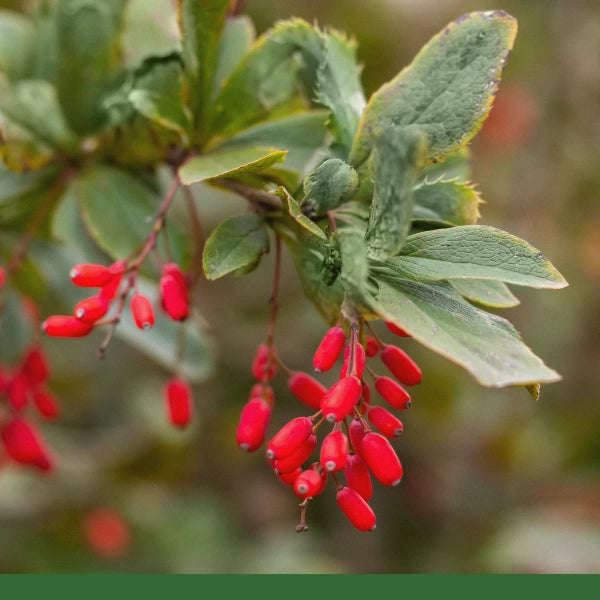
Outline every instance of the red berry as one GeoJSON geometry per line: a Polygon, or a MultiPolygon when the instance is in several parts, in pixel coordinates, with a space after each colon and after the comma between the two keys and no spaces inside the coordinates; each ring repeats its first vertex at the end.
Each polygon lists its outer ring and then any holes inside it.
{"type": "Polygon", "coordinates": [[[290,455],[302,445],[305,441],[313,432],[313,428],[311,420],[306,417],[296,417],[285,424],[271,439],[268,445],[267,452],[268,459],[281,459],[290,455]]]}
{"type": "Polygon", "coordinates": [[[380,434],[373,432],[369,432],[363,438],[361,444],[361,455],[374,477],[382,484],[388,486],[395,486],[400,482],[403,474],[403,469],[399,459],[394,449],[387,438],[380,434]]]}
{"type": "Polygon", "coordinates": [[[376,528],[376,517],[372,509],[360,494],[352,488],[346,486],[337,491],[336,500],[338,505],[342,511],[355,528],[361,531],[370,531],[376,528]]]}
{"type": "Polygon", "coordinates": [[[111,277],[107,283],[102,286],[99,295],[105,298],[109,303],[113,300],[117,294],[120,286],[125,269],[125,265],[124,261],[117,261],[110,266],[109,269],[111,277]]]}
{"type": "Polygon", "coordinates": [[[33,384],[40,384],[47,380],[50,374],[49,366],[43,353],[40,348],[32,347],[26,354],[23,360],[22,369],[29,381],[33,384]]]}
{"type": "Polygon", "coordinates": [[[319,410],[323,396],[327,393],[327,389],[318,381],[304,372],[294,372],[288,379],[288,388],[295,397],[309,407],[315,410],[319,410]]]}
{"type": "Polygon", "coordinates": [[[130,309],[135,322],[138,328],[145,330],[149,329],[154,325],[155,319],[154,310],[151,302],[144,294],[137,293],[132,296],[130,304],[130,309]]]}
{"type": "Polygon", "coordinates": [[[406,385],[416,385],[421,381],[422,377],[421,371],[414,361],[399,347],[391,345],[386,345],[380,354],[381,359],[393,375],[402,383],[406,385]]]}
{"type": "Polygon", "coordinates": [[[0,289],[2,289],[6,279],[6,272],[4,268],[5,267],[0,266],[0,289]]]}
{"type": "Polygon", "coordinates": [[[190,386],[185,380],[175,377],[168,381],[165,388],[165,395],[168,417],[171,423],[178,427],[184,427],[188,425],[191,420],[192,414],[192,394],[190,386]]]}
{"type": "Polygon", "coordinates": [[[355,490],[367,501],[369,501],[373,492],[371,476],[367,465],[359,454],[349,454],[347,458],[344,470],[347,485],[355,490]]]}
{"type": "Polygon", "coordinates": [[[331,422],[340,421],[350,414],[360,398],[362,391],[362,387],[360,379],[353,374],[336,382],[328,391],[322,399],[321,404],[321,408],[325,419],[331,422]]]}
{"type": "Polygon", "coordinates": [[[385,324],[388,330],[392,333],[398,336],[403,337],[410,337],[410,334],[409,334],[403,329],[392,322],[386,320],[385,324]]]}
{"type": "Polygon", "coordinates": [[[101,295],[86,298],[77,303],[74,309],[74,316],[81,321],[91,324],[95,323],[99,319],[103,317],[108,312],[109,306],[109,301],[101,295]]]}
{"type": "Polygon", "coordinates": [[[350,423],[348,428],[349,432],[349,436],[351,445],[355,452],[360,453],[360,445],[363,438],[367,431],[363,422],[359,419],[354,418],[350,423]]]}
{"type": "Polygon", "coordinates": [[[31,384],[26,375],[25,372],[20,370],[13,377],[8,385],[8,399],[11,406],[14,410],[19,411],[23,409],[27,405],[31,388],[31,384]]]}
{"type": "Polygon", "coordinates": [[[258,346],[253,359],[251,370],[254,378],[260,381],[270,381],[274,376],[276,372],[276,364],[275,360],[276,354],[276,350],[273,346],[271,350],[267,344],[262,343],[258,346]]]}
{"type": "Polygon", "coordinates": [[[371,400],[371,389],[368,383],[364,381],[362,383],[362,399],[365,404],[370,404],[371,400]]]}
{"type": "Polygon", "coordinates": [[[80,337],[88,335],[93,330],[94,324],[84,322],[71,315],[54,315],[47,318],[42,325],[42,329],[47,335],[55,337],[80,337]]]}
{"type": "MultiPolygon", "coordinates": [[[[362,379],[362,377],[366,363],[366,355],[364,347],[358,343],[355,346],[355,372],[353,374],[362,379]]],[[[344,361],[340,373],[340,378],[346,377],[348,370],[348,364],[350,357],[350,345],[347,345],[344,352],[344,361]]]]}
{"type": "Polygon", "coordinates": [[[284,473],[277,473],[278,478],[287,485],[293,485],[298,476],[303,472],[303,468],[299,467],[292,472],[284,473]]]}
{"type": "Polygon", "coordinates": [[[248,452],[252,452],[259,448],[264,441],[271,416],[271,408],[267,401],[262,398],[257,396],[250,399],[244,406],[241,412],[238,426],[236,432],[236,438],[238,447],[242,450],[248,452]]]}
{"type": "Polygon", "coordinates": [[[324,468],[329,472],[337,472],[344,468],[349,450],[349,442],[347,437],[341,430],[333,431],[326,435],[322,442],[320,452],[320,461],[324,468]]]}
{"type": "Polygon", "coordinates": [[[130,537],[129,527],[120,514],[113,510],[106,508],[96,508],[87,514],[84,521],[84,529],[87,542],[92,550],[101,557],[108,559],[115,559],[120,557],[129,549],[130,537]]]}
{"type": "Polygon", "coordinates": [[[165,311],[173,320],[180,321],[185,320],[189,315],[189,300],[187,283],[183,274],[179,268],[175,263],[167,263],[163,268],[159,284],[161,303],[165,311]]]}
{"type": "Polygon", "coordinates": [[[41,415],[48,419],[53,419],[57,417],[60,412],[60,408],[56,398],[52,393],[45,389],[35,389],[33,392],[33,400],[36,407],[41,415]]]}
{"type": "Polygon", "coordinates": [[[311,434],[297,450],[290,455],[284,458],[275,460],[274,467],[277,473],[291,472],[294,471],[308,460],[314,451],[317,445],[317,438],[316,434],[311,434]]]}
{"type": "Polygon", "coordinates": [[[2,430],[1,437],[7,454],[18,463],[32,465],[44,471],[51,471],[52,465],[49,454],[41,437],[34,427],[24,420],[20,419],[15,419],[7,424],[2,430]]]}
{"type": "Polygon", "coordinates": [[[395,409],[402,410],[409,408],[411,405],[411,400],[410,396],[403,387],[392,378],[385,376],[380,376],[375,379],[375,386],[377,391],[388,404],[395,409]]]}
{"type": "Polygon", "coordinates": [[[366,345],[365,352],[367,357],[373,357],[377,355],[379,351],[379,344],[376,339],[370,336],[366,336],[366,345]]]}
{"type": "Polygon", "coordinates": [[[327,472],[322,469],[319,465],[319,463],[313,463],[310,467],[298,475],[294,482],[294,491],[298,497],[303,498],[313,497],[319,495],[324,491],[327,481],[327,472]]]}
{"type": "Polygon", "coordinates": [[[389,438],[394,438],[399,436],[403,431],[403,425],[399,419],[389,411],[383,407],[379,406],[372,406],[367,413],[367,416],[371,424],[375,427],[385,436],[389,438]]]}
{"type": "Polygon", "coordinates": [[[70,280],[76,285],[82,287],[102,287],[110,281],[113,275],[108,267],[97,264],[78,264],[73,267],[70,272],[70,280]]]}
{"type": "Polygon", "coordinates": [[[344,330],[340,327],[336,326],[329,329],[326,333],[316,350],[313,359],[313,366],[317,372],[325,372],[332,368],[338,359],[344,348],[346,337],[344,330]]]}

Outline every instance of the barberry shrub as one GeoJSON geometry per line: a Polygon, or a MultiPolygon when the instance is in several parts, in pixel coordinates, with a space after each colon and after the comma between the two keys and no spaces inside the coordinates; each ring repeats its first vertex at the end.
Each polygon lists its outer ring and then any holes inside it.
{"type": "Polygon", "coordinates": [[[478,223],[481,198],[469,175],[469,143],[489,113],[518,28],[515,19],[501,10],[464,14],[435,35],[403,70],[366,100],[352,40],[339,32],[295,19],[279,23],[256,39],[252,23],[227,0],[179,0],[173,13],[165,2],[165,22],[177,21],[178,37],[157,33],[150,46],[132,44],[131,33],[145,16],[128,1],[56,0],[29,4],[31,13],[0,12],[0,289],[1,296],[0,437],[5,458],[49,472],[56,462],[33,421],[59,415],[43,350],[50,338],[98,337],[98,354],[104,357],[114,334],[150,356],[168,371],[157,404],[176,428],[185,428],[194,417],[192,386],[209,374],[211,344],[203,327],[196,283],[230,275],[249,276],[267,253],[274,253],[275,270],[264,339],[256,340],[256,354],[248,356],[249,396],[240,400],[240,417],[233,443],[246,452],[261,451],[277,478],[302,500],[298,531],[306,531],[306,507],[332,483],[341,512],[358,530],[373,531],[377,519],[369,503],[376,485],[400,485],[404,470],[395,447],[404,427],[398,415],[411,406],[411,389],[426,376],[402,346],[407,337],[463,367],[484,387],[523,386],[537,399],[541,385],[561,378],[527,347],[511,323],[487,309],[506,309],[519,303],[508,285],[559,289],[568,283],[539,250],[508,232],[478,223]],[[275,333],[282,252],[292,256],[303,290],[324,321],[323,334],[305,365],[287,366],[278,350],[275,333]],[[212,187],[238,194],[247,207],[205,232],[198,190],[212,187]],[[273,383],[282,376],[300,412],[286,424],[278,420],[273,383]],[[39,313],[48,290],[64,309],[56,314],[39,313]],[[324,383],[334,370],[334,384],[324,383]]]}

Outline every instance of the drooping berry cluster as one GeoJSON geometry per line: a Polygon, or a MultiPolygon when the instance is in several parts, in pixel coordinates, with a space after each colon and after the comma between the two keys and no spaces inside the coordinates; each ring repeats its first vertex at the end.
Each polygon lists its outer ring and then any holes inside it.
{"type": "MultiPolygon", "coordinates": [[[[308,416],[298,416],[284,424],[266,443],[266,457],[274,472],[283,483],[289,485],[301,502],[302,515],[296,531],[306,531],[305,515],[309,501],[323,492],[330,477],[335,482],[337,504],[353,526],[362,531],[375,529],[376,517],[369,504],[373,491],[372,477],[385,486],[395,486],[401,481],[403,473],[402,465],[391,442],[403,432],[403,424],[395,413],[411,407],[411,398],[405,388],[421,382],[421,371],[414,361],[397,345],[384,343],[378,335],[364,335],[363,325],[353,321],[349,326],[349,338],[340,319],[340,324],[328,329],[312,357],[315,373],[329,372],[342,357],[342,364],[338,380],[327,388],[317,378],[301,371],[292,371],[281,362],[274,345],[260,344],[253,359],[252,372],[257,381],[241,413],[237,431],[237,444],[243,451],[255,451],[265,443],[273,405],[273,393],[270,383],[279,367],[286,372],[288,388],[293,396],[314,412],[308,416]],[[378,356],[389,374],[379,376],[366,361],[378,356]],[[383,404],[373,404],[370,384],[365,378],[365,371],[369,374],[383,404]],[[327,423],[331,429],[319,441],[318,430],[327,423]]],[[[408,335],[392,323],[386,323],[387,329],[399,337],[408,335]]]]}
{"type": "Polygon", "coordinates": [[[36,344],[29,347],[15,366],[0,364],[0,462],[5,458],[19,464],[30,466],[46,472],[51,470],[54,464],[54,459],[43,438],[28,413],[32,407],[44,419],[51,420],[59,416],[60,406],[57,399],[47,386],[51,371],[42,347],[36,344]]]}
{"type": "MultiPolygon", "coordinates": [[[[76,304],[71,315],[54,315],[47,318],[42,324],[42,330],[48,335],[54,337],[80,337],[87,336],[96,328],[102,326],[110,326],[108,337],[100,348],[100,355],[104,352],[114,329],[119,323],[129,296],[129,307],[132,318],[138,329],[147,330],[155,325],[155,310],[153,302],[145,295],[138,291],[137,278],[140,259],[128,267],[124,261],[118,261],[108,266],[97,264],[78,264],[71,269],[70,278],[74,285],[84,288],[96,288],[96,293],[83,299],[76,304]]],[[[173,321],[182,322],[188,318],[190,305],[188,283],[185,275],[176,263],[169,262],[162,265],[158,287],[159,305],[164,313],[173,321]]],[[[165,384],[164,397],[168,417],[172,424],[178,427],[184,427],[190,422],[192,415],[192,397],[190,384],[176,374],[165,384]]]]}

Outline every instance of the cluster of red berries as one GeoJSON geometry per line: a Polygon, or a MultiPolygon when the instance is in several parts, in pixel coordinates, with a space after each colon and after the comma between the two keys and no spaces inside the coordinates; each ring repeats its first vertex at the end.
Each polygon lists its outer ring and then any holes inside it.
{"type": "MultiPolygon", "coordinates": [[[[385,343],[376,335],[360,336],[358,323],[352,323],[349,328],[349,339],[341,323],[328,330],[314,353],[313,366],[317,373],[329,372],[343,355],[343,361],[338,380],[328,388],[308,373],[292,371],[283,365],[273,344],[261,344],[256,351],[251,370],[257,381],[252,388],[249,399],[242,409],[237,430],[237,444],[243,451],[255,451],[266,441],[274,398],[270,383],[280,366],[287,373],[287,385],[292,395],[315,413],[294,418],[277,431],[267,443],[266,457],[278,478],[291,487],[301,502],[301,519],[296,531],[307,531],[305,515],[308,502],[323,492],[330,477],[335,481],[337,504],[352,524],[362,532],[375,529],[376,517],[368,503],[373,493],[372,476],[383,486],[395,486],[402,480],[403,468],[391,441],[403,433],[403,424],[393,412],[410,408],[411,398],[405,387],[418,384],[422,377],[419,367],[399,346],[385,343]],[[378,356],[390,375],[377,375],[366,360],[378,356]],[[384,406],[372,403],[371,386],[364,377],[365,371],[371,375],[376,390],[384,401],[384,406]],[[316,431],[328,422],[332,429],[319,441],[316,431]],[[319,447],[317,460],[310,459],[319,447]]],[[[395,335],[408,337],[404,331],[389,321],[385,326],[395,335]]]]}
{"type": "Polygon", "coordinates": [[[34,344],[25,353],[14,368],[0,364],[0,438],[2,443],[0,449],[6,458],[22,465],[29,465],[44,471],[51,471],[54,461],[40,433],[30,419],[26,418],[26,414],[30,407],[34,407],[37,413],[43,418],[50,420],[56,418],[60,411],[59,402],[46,385],[50,376],[49,365],[41,348],[34,344]]]}
{"type": "MultiPolygon", "coordinates": [[[[77,264],[70,270],[70,278],[74,285],[84,288],[96,288],[98,292],[83,299],[76,304],[71,315],[54,315],[47,318],[42,324],[42,329],[47,335],[55,337],[80,337],[88,335],[94,328],[103,325],[117,325],[121,317],[128,295],[132,292],[129,304],[131,315],[137,327],[143,330],[151,329],[155,322],[155,311],[153,303],[148,297],[137,290],[137,266],[127,268],[123,261],[118,261],[108,266],[97,264],[77,264]],[[105,318],[113,306],[116,306],[113,317],[105,318]]],[[[170,319],[180,322],[189,318],[189,298],[188,283],[184,274],[176,263],[170,262],[163,265],[159,281],[159,300],[161,308],[170,319]]],[[[178,376],[174,376],[165,384],[164,393],[168,419],[176,426],[184,427],[190,422],[192,415],[192,393],[188,382],[178,376]]]]}

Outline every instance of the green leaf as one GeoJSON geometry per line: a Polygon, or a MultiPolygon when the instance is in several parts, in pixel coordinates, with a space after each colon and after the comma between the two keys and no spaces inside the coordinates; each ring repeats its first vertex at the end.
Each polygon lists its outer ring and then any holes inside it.
{"type": "Polygon", "coordinates": [[[366,245],[362,231],[351,228],[341,228],[336,231],[332,238],[332,243],[336,244],[339,249],[341,257],[341,271],[339,279],[343,286],[345,294],[345,300],[344,307],[347,318],[356,318],[360,315],[370,311],[373,288],[369,284],[369,268],[366,245]]]}
{"type": "Polygon", "coordinates": [[[203,265],[205,274],[208,279],[214,280],[240,269],[244,269],[257,265],[263,255],[269,251],[269,241],[268,232],[263,220],[260,216],[254,213],[249,213],[228,218],[221,222],[213,231],[206,242],[203,255],[203,265]]]}
{"type": "Polygon", "coordinates": [[[439,180],[449,181],[455,180],[461,183],[467,183],[472,180],[471,165],[471,152],[468,146],[462,146],[457,153],[446,157],[444,160],[430,164],[423,168],[419,174],[419,183],[427,181],[433,182],[439,180]]]}
{"type": "Polygon", "coordinates": [[[307,23],[298,18],[277,25],[258,38],[230,75],[216,101],[215,113],[210,132],[217,136],[229,136],[261,121],[286,115],[308,107],[313,97],[316,82],[315,75],[322,58],[323,42],[321,34],[307,23]]]}
{"type": "Polygon", "coordinates": [[[198,139],[202,139],[210,116],[209,109],[212,105],[210,101],[213,87],[213,80],[219,52],[220,39],[230,2],[229,0],[179,0],[178,7],[178,17],[182,43],[182,53],[187,79],[186,93],[189,99],[189,107],[194,119],[198,139]]]}
{"type": "MultiPolygon", "coordinates": [[[[32,138],[49,147],[69,151],[74,150],[75,144],[74,135],[69,129],[62,112],[54,86],[46,81],[40,80],[21,80],[13,86],[2,85],[0,81],[0,112],[12,122],[21,128],[27,130],[32,138]]],[[[8,139],[6,143],[10,144],[12,140],[8,139]]]]}
{"type": "Polygon", "coordinates": [[[418,170],[422,164],[424,151],[423,138],[420,133],[397,127],[379,133],[375,141],[371,158],[371,170],[374,183],[374,190],[368,226],[365,236],[368,254],[373,258],[382,259],[395,254],[399,251],[410,229],[413,209],[413,190],[418,170]]]}
{"type": "Polygon", "coordinates": [[[420,128],[428,137],[428,161],[438,161],[460,149],[477,133],[488,114],[517,32],[517,21],[502,10],[466,14],[447,26],[422,48],[411,64],[372,95],[363,113],[353,144],[350,161],[354,166],[361,164],[368,157],[377,134],[394,126],[412,126],[420,128]]]}
{"type": "Polygon", "coordinates": [[[123,49],[123,60],[125,67],[134,68],[151,56],[164,56],[180,50],[181,45],[177,25],[177,10],[175,3],[162,0],[127,0],[125,19],[125,26],[122,32],[121,41],[123,49]]]}
{"type": "Polygon", "coordinates": [[[414,197],[415,205],[413,211],[413,219],[418,220],[439,222],[452,225],[471,225],[476,223],[480,217],[479,208],[481,201],[480,197],[474,186],[454,180],[438,180],[432,181],[426,180],[420,182],[414,189],[414,197]]]}
{"type": "Polygon", "coordinates": [[[328,324],[334,324],[338,321],[341,307],[344,299],[344,288],[338,276],[340,268],[340,262],[339,251],[327,245],[317,246],[306,243],[303,238],[292,235],[289,232],[278,230],[292,257],[301,282],[304,293],[328,324]]]}
{"type": "Polygon", "coordinates": [[[328,126],[332,133],[333,145],[339,149],[340,155],[346,158],[350,151],[359,120],[366,103],[360,79],[360,70],[356,62],[356,43],[338,32],[332,31],[325,34],[325,46],[323,60],[319,67],[317,75],[316,101],[330,109],[330,116],[328,122],[328,126]]]}
{"type": "Polygon", "coordinates": [[[183,104],[182,79],[181,64],[178,55],[172,55],[162,58],[155,58],[147,59],[135,76],[135,80],[127,96],[134,108],[149,119],[158,123],[162,126],[178,132],[185,139],[190,122],[190,118],[183,104]]]}
{"type": "Polygon", "coordinates": [[[169,319],[160,308],[158,291],[156,285],[142,277],[138,276],[137,285],[140,292],[144,294],[153,301],[155,313],[157,317],[154,326],[147,330],[140,330],[129,315],[124,316],[115,331],[115,335],[166,369],[172,371],[179,370],[182,376],[191,382],[199,382],[207,380],[213,374],[215,358],[215,352],[212,344],[199,325],[198,319],[193,313],[184,323],[177,323],[169,319]],[[183,347],[184,351],[180,359],[179,347],[183,347]]]}
{"type": "Polygon", "coordinates": [[[325,125],[326,111],[316,110],[299,112],[291,115],[259,123],[232,136],[208,146],[206,150],[215,151],[234,149],[241,149],[271,145],[289,150],[285,160],[285,167],[302,175],[313,162],[324,144],[326,133],[325,125]]]}
{"type": "Polygon", "coordinates": [[[19,13],[8,10],[0,10],[0,71],[4,73],[8,79],[13,81],[28,76],[31,65],[34,34],[34,28],[32,22],[19,13]]]}
{"type": "Polygon", "coordinates": [[[251,20],[245,15],[231,16],[227,18],[220,40],[215,71],[213,80],[212,93],[212,100],[214,101],[221,91],[226,81],[237,64],[248,51],[255,39],[255,30],[254,25],[251,20]]]}
{"type": "Polygon", "coordinates": [[[411,235],[407,240],[399,256],[389,259],[386,264],[391,268],[419,281],[432,281],[444,279],[494,279],[518,285],[539,288],[561,288],[568,285],[563,277],[544,256],[541,252],[525,241],[504,231],[489,226],[469,225],[433,230],[411,235]]]}
{"type": "Polygon", "coordinates": [[[277,194],[287,206],[289,214],[292,218],[300,227],[301,238],[303,237],[310,243],[309,239],[312,237],[326,241],[327,237],[324,231],[315,223],[304,214],[300,206],[284,188],[281,187],[277,189],[277,194]],[[306,235],[307,231],[310,234],[308,239],[306,235]]]}
{"type": "Polygon", "coordinates": [[[83,135],[92,133],[104,123],[105,115],[102,109],[102,97],[115,83],[120,67],[121,50],[119,37],[122,27],[125,4],[125,0],[61,0],[55,4],[56,50],[56,85],[59,99],[69,125],[75,132],[83,135]]]}
{"type": "Polygon", "coordinates": [[[507,286],[503,282],[495,280],[477,279],[449,279],[448,281],[456,291],[469,301],[485,306],[497,308],[508,308],[513,307],[519,304],[519,300],[515,297],[507,286]]]}
{"type": "MultiPolygon", "coordinates": [[[[25,231],[36,213],[41,210],[44,203],[52,203],[52,196],[51,189],[56,180],[57,171],[52,167],[25,173],[17,173],[9,170],[0,163],[0,230],[9,231],[25,231]]],[[[44,223],[40,223],[37,236],[42,237],[46,232],[44,223]]]]}
{"type": "Polygon", "coordinates": [[[221,178],[238,179],[246,175],[256,174],[267,169],[276,163],[283,161],[286,155],[286,151],[277,150],[272,148],[254,147],[246,149],[214,152],[192,157],[179,170],[179,175],[182,182],[187,185],[201,181],[221,178]]]}
{"type": "Polygon", "coordinates": [[[15,363],[20,359],[33,338],[35,333],[32,321],[28,318],[20,295],[10,289],[3,298],[2,313],[2,317],[0,320],[0,338],[5,342],[0,345],[0,361],[8,364],[15,363]]]}
{"type": "Polygon", "coordinates": [[[382,277],[377,280],[379,288],[376,298],[380,318],[393,322],[404,329],[416,340],[435,352],[447,358],[466,369],[484,386],[496,387],[560,381],[560,375],[545,365],[521,340],[518,334],[508,321],[476,308],[463,299],[447,282],[421,283],[405,280],[382,277]]]}
{"type": "Polygon", "coordinates": [[[159,205],[159,199],[157,191],[127,172],[116,168],[99,166],[82,172],[71,184],[70,191],[78,200],[86,228],[99,247],[116,259],[123,259],[129,256],[146,238],[152,230],[153,217],[159,205]]]}

